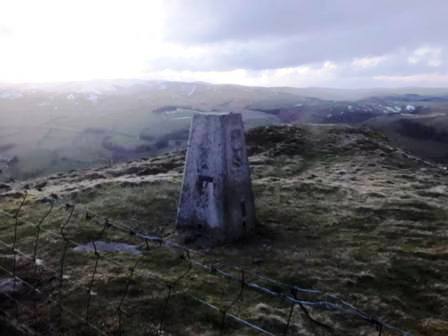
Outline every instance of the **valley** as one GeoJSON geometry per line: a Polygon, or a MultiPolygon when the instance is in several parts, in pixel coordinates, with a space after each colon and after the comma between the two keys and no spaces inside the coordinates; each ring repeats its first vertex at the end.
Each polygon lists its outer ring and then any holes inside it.
{"type": "Polygon", "coordinates": [[[448,92],[441,89],[355,90],[275,88],[251,87],[212,84],[133,80],[104,81],[45,84],[0,85],[0,180],[21,179],[46,175],[60,171],[106,165],[158,154],[185,147],[191,116],[195,113],[216,113],[233,112],[242,113],[247,128],[285,123],[310,123],[366,125],[384,133],[395,143],[414,154],[442,163],[447,161],[448,92]],[[435,135],[430,138],[424,135],[428,132],[435,135]]]}

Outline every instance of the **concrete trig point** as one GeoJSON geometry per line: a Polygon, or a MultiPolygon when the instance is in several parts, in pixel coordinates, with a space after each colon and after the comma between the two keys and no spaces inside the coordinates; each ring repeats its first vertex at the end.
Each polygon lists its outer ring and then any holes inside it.
{"type": "Polygon", "coordinates": [[[253,229],[255,225],[255,210],[250,175],[250,170],[247,157],[244,134],[244,129],[241,114],[196,114],[193,118],[189,138],[183,182],[177,216],[177,229],[183,231],[191,231],[207,239],[209,243],[216,243],[237,240],[253,229]]]}

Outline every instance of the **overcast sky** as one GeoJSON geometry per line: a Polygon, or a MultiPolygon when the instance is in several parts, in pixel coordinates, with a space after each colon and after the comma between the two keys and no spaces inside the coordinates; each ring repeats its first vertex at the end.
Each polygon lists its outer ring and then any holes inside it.
{"type": "Polygon", "coordinates": [[[269,86],[318,86],[352,88],[363,87],[429,86],[448,87],[448,0],[159,0],[0,0],[0,80],[17,82],[82,80],[108,78],[141,78],[229,83],[269,86]]]}

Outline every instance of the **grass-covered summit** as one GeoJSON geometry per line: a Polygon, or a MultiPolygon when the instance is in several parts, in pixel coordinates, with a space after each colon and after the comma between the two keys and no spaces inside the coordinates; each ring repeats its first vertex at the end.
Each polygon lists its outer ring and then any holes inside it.
{"type": "MultiPolygon", "coordinates": [[[[285,283],[335,294],[375,317],[418,335],[439,336],[448,334],[448,175],[446,171],[391,146],[381,134],[366,129],[331,125],[275,126],[252,129],[247,135],[259,226],[252,236],[243,241],[204,251],[207,255],[200,260],[217,265],[238,266],[285,283]]],[[[48,209],[47,198],[56,199],[58,204],[70,203],[117,223],[123,223],[140,232],[176,239],[174,223],[185,153],[179,152],[113,166],[62,173],[45,178],[7,185],[0,189],[0,240],[10,243],[13,239],[14,215],[26,188],[29,195],[19,218],[17,248],[31,254],[36,231],[32,224],[42,218],[48,209]]],[[[166,315],[164,331],[168,335],[220,335],[220,315],[189,299],[188,293],[200,296],[218,307],[227,307],[238,293],[239,286],[195,269],[181,279],[182,284],[167,302],[167,289],[151,280],[154,276],[169,280],[177,279],[188,269],[180,261],[178,251],[153,247],[147,252],[134,237],[108,229],[101,237],[101,241],[136,244],[143,252],[142,262],[132,280],[131,288],[126,296],[125,309],[130,316],[122,326],[128,335],[142,335],[160,323],[162,313],[166,315]]],[[[106,252],[117,264],[100,261],[92,289],[95,293],[91,305],[91,322],[110,333],[118,333],[114,307],[121,301],[135,254],[106,252]]],[[[290,335],[378,335],[368,323],[312,308],[311,317],[333,327],[331,331],[312,323],[297,308],[292,317],[290,335]]],[[[90,285],[95,254],[75,252],[71,243],[68,252],[63,302],[82,316],[87,296],[83,288],[90,285]]],[[[244,302],[232,307],[234,313],[277,334],[283,334],[282,326],[288,317],[289,306],[246,290],[244,302]]],[[[38,258],[42,264],[58,269],[62,244],[58,231],[68,212],[57,206],[43,223],[39,239],[38,258]]],[[[71,240],[84,245],[99,237],[102,228],[77,211],[65,231],[71,240]]],[[[32,283],[52,277],[44,272],[36,276],[26,259],[18,256],[18,273],[32,283]]],[[[254,334],[241,326],[230,324],[224,332],[233,335],[254,334]]],[[[66,321],[68,334],[75,335],[83,332],[74,319],[66,321]]],[[[2,266],[11,266],[11,251],[5,247],[0,250],[2,266]]],[[[27,305],[32,305],[26,292],[14,294],[27,305]]],[[[43,292],[55,295],[50,281],[43,285],[43,292]]],[[[51,308],[40,312],[43,321],[52,314],[51,308]]],[[[44,328],[40,323],[31,323],[34,328],[44,328]]],[[[14,309],[7,305],[1,309],[14,309]]]]}

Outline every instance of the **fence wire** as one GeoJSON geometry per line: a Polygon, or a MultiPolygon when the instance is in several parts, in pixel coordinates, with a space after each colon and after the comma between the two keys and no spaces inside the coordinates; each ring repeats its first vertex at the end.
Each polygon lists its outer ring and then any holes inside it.
{"type": "Polygon", "coordinates": [[[128,335],[130,329],[138,335],[140,325],[142,335],[160,335],[183,334],[182,330],[171,330],[170,323],[184,313],[179,310],[197,304],[215,317],[208,325],[220,335],[229,334],[241,334],[242,327],[248,334],[277,335],[292,335],[299,334],[297,323],[299,311],[302,323],[308,323],[319,329],[316,334],[336,334],[336,330],[330,319],[313,316],[312,312],[319,311],[333,313],[346,320],[356,320],[372,327],[381,336],[386,334],[408,336],[409,333],[370,315],[338,297],[316,289],[309,289],[283,283],[238,265],[207,263],[205,253],[164,237],[147,234],[123,222],[115,222],[79,205],[69,204],[47,198],[42,201],[48,206],[40,219],[19,218],[25,212],[26,194],[13,214],[0,209],[1,214],[11,219],[13,224],[13,238],[0,238],[0,248],[11,252],[12,264],[8,261],[0,263],[0,270],[3,275],[0,281],[11,281],[10,291],[0,291],[5,300],[0,303],[0,310],[16,328],[19,334],[42,335],[128,335]],[[130,241],[139,241],[144,248],[138,255],[124,257],[101,251],[98,244],[106,239],[108,235],[124,237],[130,241]],[[257,299],[275,310],[284,312],[284,319],[274,328],[264,325],[255,317],[250,317],[241,307],[257,299]],[[116,291],[115,299],[110,299],[109,290],[105,278],[103,272],[118,274],[118,279],[123,282],[116,291]],[[73,252],[73,248],[83,246],[92,253],[81,261],[73,252]],[[146,319],[136,307],[137,303],[141,306],[147,306],[150,313],[146,319]],[[219,301],[209,294],[221,289],[224,294],[219,301]],[[19,231],[29,229],[33,232],[26,237],[20,238],[19,231]],[[55,230],[53,225],[45,225],[51,221],[59,221],[59,230],[55,230]],[[58,253],[48,249],[50,244],[56,245],[58,253]],[[230,292],[226,291],[228,286],[233,286],[230,292]]]}

